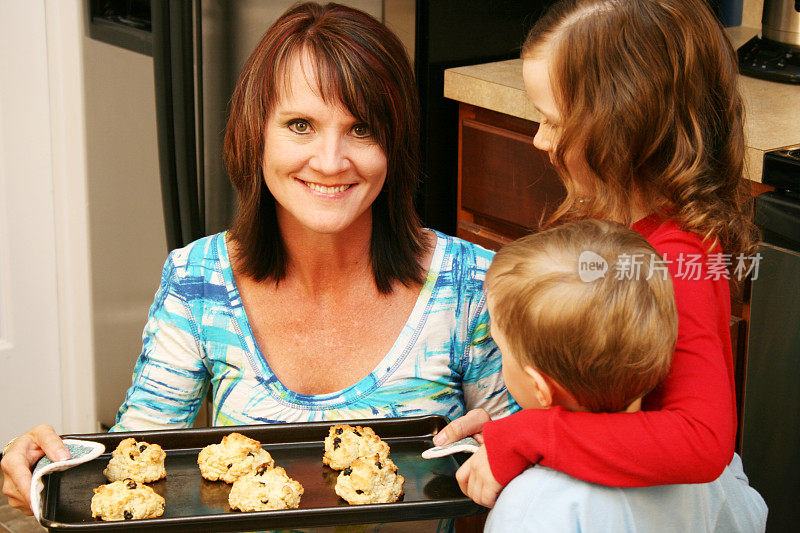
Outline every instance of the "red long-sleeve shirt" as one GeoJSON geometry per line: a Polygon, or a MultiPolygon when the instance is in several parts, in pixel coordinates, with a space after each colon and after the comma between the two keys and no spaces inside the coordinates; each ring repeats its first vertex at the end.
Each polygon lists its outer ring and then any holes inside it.
{"type": "MultiPolygon", "coordinates": [[[[483,434],[492,474],[504,486],[531,464],[539,463],[583,480],[609,486],[627,487],[709,482],[717,478],[733,457],[736,426],[735,398],[730,330],[730,300],[729,283],[726,276],[717,277],[704,261],[698,280],[685,261],[689,256],[707,256],[707,247],[697,235],[679,229],[675,223],[651,216],[633,225],[666,260],[673,282],[679,321],[677,344],[668,378],[644,399],[642,411],[634,413],[599,413],[571,412],[559,407],[546,410],[528,409],[485,424],[483,434]]],[[[711,249],[711,254],[719,253],[719,249],[711,249]]]]}

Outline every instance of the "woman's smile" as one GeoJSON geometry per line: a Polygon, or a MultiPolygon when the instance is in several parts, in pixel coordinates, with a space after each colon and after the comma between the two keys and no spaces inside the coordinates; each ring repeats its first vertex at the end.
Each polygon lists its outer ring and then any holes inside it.
{"type": "Polygon", "coordinates": [[[304,186],[321,195],[329,197],[334,197],[348,190],[354,186],[354,184],[330,185],[325,185],[296,178],[297,181],[301,182],[304,186]]]}

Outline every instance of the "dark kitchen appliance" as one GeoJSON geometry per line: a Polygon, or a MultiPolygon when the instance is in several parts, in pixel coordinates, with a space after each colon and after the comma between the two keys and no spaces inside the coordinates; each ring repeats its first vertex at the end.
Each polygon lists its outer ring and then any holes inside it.
{"type": "Polygon", "coordinates": [[[742,418],[742,458],[751,484],[764,498],[769,508],[767,531],[794,531],[800,521],[800,507],[797,502],[800,491],[800,149],[768,152],[764,160],[763,183],[775,186],[775,191],[762,194],[756,199],[756,221],[762,232],[759,268],[751,284],[750,313],[747,370],[742,418]]]}
{"type": "Polygon", "coordinates": [[[741,73],[754,77],[789,83],[800,83],[800,0],[765,0],[762,18],[762,37],[756,36],[739,48],[738,54],[741,73]]]}

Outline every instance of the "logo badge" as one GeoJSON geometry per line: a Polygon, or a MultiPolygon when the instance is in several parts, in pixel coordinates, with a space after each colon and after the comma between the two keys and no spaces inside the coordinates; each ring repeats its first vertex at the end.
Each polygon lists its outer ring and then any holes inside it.
{"type": "Polygon", "coordinates": [[[584,282],[591,282],[604,277],[608,269],[608,263],[604,258],[592,251],[586,250],[579,255],[578,262],[578,270],[579,278],[584,282]]]}

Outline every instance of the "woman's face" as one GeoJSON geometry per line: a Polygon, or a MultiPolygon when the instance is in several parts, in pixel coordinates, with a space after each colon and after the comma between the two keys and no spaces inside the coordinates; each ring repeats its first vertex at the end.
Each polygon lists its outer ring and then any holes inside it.
{"type": "Polygon", "coordinates": [[[346,108],[334,102],[326,103],[318,93],[313,61],[305,54],[300,54],[286,67],[287,89],[281,96],[267,120],[264,135],[263,173],[266,184],[276,201],[278,217],[281,224],[294,224],[320,234],[336,234],[349,228],[355,223],[370,225],[371,221],[371,206],[381,190],[387,176],[387,157],[374,138],[370,128],[353,117],[346,108]]]}
{"type": "MultiPolygon", "coordinates": [[[[536,148],[546,152],[552,161],[562,128],[562,116],[557,106],[551,81],[549,66],[549,50],[545,49],[542,53],[535,57],[523,59],[523,78],[529,98],[542,117],[539,127],[534,137],[533,143],[536,148]]],[[[566,156],[565,160],[566,170],[570,178],[578,184],[587,177],[587,166],[581,152],[572,149],[566,156]]]]}

